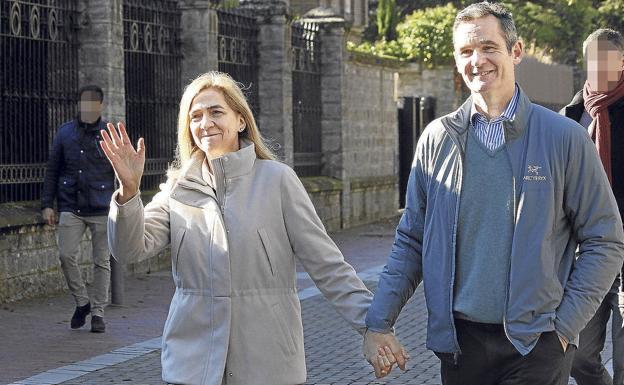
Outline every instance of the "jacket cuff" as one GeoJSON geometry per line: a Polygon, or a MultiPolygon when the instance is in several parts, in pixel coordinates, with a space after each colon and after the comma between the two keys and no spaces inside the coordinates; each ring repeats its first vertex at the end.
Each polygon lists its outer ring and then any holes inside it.
{"type": "Polygon", "coordinates": [[[567,341],[570,343],[575,340],[575,333],[572,331],[557,317],[555,320],[555,331],[567,341]]]}
{"type": "Polygon", "coordinates": [[[111,200],[110,207],[109,216],[113,218],[118,217],[125,217],[133,215],[142,206],[141,195],[140,191],[128,201],[123,204],[119,204],[116,199],[120,191],[116,190],[113,194],[111,200]]]}

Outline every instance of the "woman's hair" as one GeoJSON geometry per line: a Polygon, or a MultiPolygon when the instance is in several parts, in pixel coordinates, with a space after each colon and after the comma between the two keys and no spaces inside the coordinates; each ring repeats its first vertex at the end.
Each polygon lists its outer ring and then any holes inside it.
{"type": "Polygon", "coordinates": [[[275,159],[275,155],[266,145],[259,131],[251,110],[239,84],[228,74],[216,71],[210,71],[194,79],[185,89],[180,102],[177,133],[178,139],[174,163],[169,171],[169,176],[176,176],[181,168],[186,165],[196,151],[201,151],[194,142],[190,129],[190,121],[189,112],[194,98],[201,92],[209,88],[213,88],[221,91],[229,107],[242,116],[245,123],[245,128],[243,132],[239,133],[239,137],[246,138],[254,143],[256,155],[259,159],[275,159]]]}

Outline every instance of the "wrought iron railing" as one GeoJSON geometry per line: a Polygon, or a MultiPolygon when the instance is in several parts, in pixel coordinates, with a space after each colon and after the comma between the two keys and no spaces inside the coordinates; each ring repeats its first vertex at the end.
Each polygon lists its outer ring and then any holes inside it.
{"type": "Polygon", "coordinates": [[[73,0],[11,0],[0,0],[0,203],[36,200],[40,198],[46,162],[56,130],[62,123],[75,117],[78,85],[78,52],[76,38],[77,2],[73,0]]]}
{"type": "Polygon", "coordinates": [[[126,110],[126,122],[130,135],[135,143],[139,136],[144,136],[147,153],[147,158],[144,176],[142,180],[142,190],[154,190],[163,181],[166,170],[174,155],[177,125],[178,105],[181,94],[181,55],[179,49],[179,41],[181,14],[176,0],[124,0],[123,5],[126,110]]]}
{"type": "Polygon", "coordinates": [[[321,122],[322,110],[321,87],[321,51],[319,29],[318,24],[310,23],[292,23],[292,81],[294,160],[295,169],[300,176],[313,176],[321,174],[322,162],[322,147],[321,122]]]}
{"type": "Polygon", "coordinates": [[[235,9],[218,9],[218,67],[219,71],[227,73],[242,84],[249,104],[255,116],[259,114],[258,91],[258,61],[257,36],[259,32],[255,17],[245,10],[235,9]]]}

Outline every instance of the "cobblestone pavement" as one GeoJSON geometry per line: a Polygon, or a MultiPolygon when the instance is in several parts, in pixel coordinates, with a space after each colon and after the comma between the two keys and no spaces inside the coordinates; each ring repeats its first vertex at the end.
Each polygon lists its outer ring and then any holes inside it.
{"type": "MultiPolygon", "coordinates": [[[[321,295],[302,300],[302,308],[308,377],[306,384],[324,385],[329,384],[341,385],[384,384],[440,385],[439,368],[439,361],[425,346],[426,324],[427,313],[421,286],[402,312],[396,326],[397,334],[402,342],[409,350],[411,357],[407,372],[402,372],[396,367],[388,377],[381,380],[375,378],[371,368],[361,355],[361,337],[349,327],[327,301],[321,295]]],[[[142,384],[159,385],[164,384],[160,377],[160,350],[156,350],[148,354],[92,373],[63,383],[67,385],[88,384],[142,384]]],[[[605,361],[610,361],[610,343],[605,350],[605,361]]],[[[370,281],[367,284],[373,291],[377,283],[370,281]]],[[[569,384],[575,384],[573,380],[569,384]]]]}
{"type": "MultiPolygon", "coordinates": [[[[302,301],[302,308],[308,377],[307,384],[441,384],[439,377],[439,367],[437,358],[425,348],[426,312],[422,290],[420,288],[401,314],[397,326],[397,332],[402,342],[408,347],[412,357],[405,373],[396,369],[382,381],[376,381],[372,369],[362,356],[361,349],[362,339],[338,314],[322,296],[315,296],[302,301]],[[328,357],[336,358],[331,361],[328,357]]],[[[143,356],[105,368],[63,383],[67,385],[88,384],[164,384],[160,377],[160,351],[156,350],[143,356]]],[[[375,283],[370,280],[367,284],[374,290],[375,283]]]]}
{"type": "MultiPolygon", "coordinates": [[[[94,335],[86,330],[70,331],[67,325],[72,305],[68,295],[13,304],[0,308],[0,340],[4,341],[0,353],[0,383],[10,383],[34,385],[55,384],[139,384],[162,385],[160,361],[160,335],[173,289],[169,273],[162,272],[128,280],[128,306],[107,309],[107,334],[94,335]]],[[[404,374],[397,368],[384,380],[376,380],[371,368],[361,355],[361,337],[347,325],[326,300],[316,292],[308,275],[299,269],[298,286],[302,305],[308,378],[307,384],[410,384],[414,385],[440,384],[438,359],[425,348],[426,320],[427,313],[421,286],[401,313],[396,328],[398,336],[412,357],[404,374]]],[[[377,270],[384,262],[391,245],[396,220],[364,226],[332,234],[335,241],[369,287],[375,290],[377,270]]],[[[607,341],[603,358],[610,370],[611,344],[607,341]]]]}

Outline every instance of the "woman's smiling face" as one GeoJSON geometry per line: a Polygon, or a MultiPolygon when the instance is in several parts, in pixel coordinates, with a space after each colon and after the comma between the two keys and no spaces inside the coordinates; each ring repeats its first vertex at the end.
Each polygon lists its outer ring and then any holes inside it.
{"type": "Polygon", "coordinates": [[[241,114],[235,111],[228,105],[222,92],[215,88],[207,88],[196,95],[191,104],[189,112],[189,118],[190,122],[189,127],[195,143],[206,155],[210,159],[218,157],[226,153],[237,151],[239,148],[238,135],[239,131],[245,127],[245,122],[241,114]]]}

